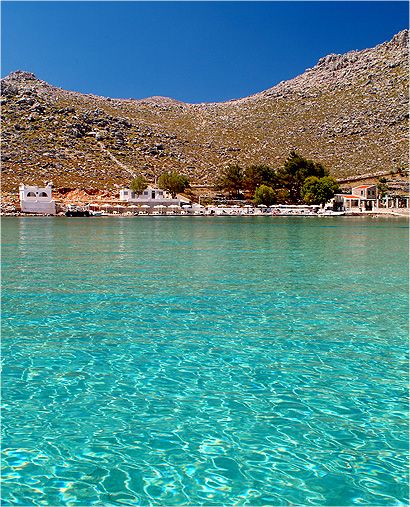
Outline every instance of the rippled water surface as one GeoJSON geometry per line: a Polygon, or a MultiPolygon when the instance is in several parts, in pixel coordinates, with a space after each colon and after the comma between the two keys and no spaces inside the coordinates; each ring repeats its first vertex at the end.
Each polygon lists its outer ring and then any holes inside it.
{"type": "Polygon", "coordinates": [[[330,218],[220,218],[158,217],[73,219],[5,217],[2,221],[3,306],[2,310],[3,394],[3,505],[378,505],[408,505],[408,420],[407,407],[408,223],[402,219],[330,218]]]}

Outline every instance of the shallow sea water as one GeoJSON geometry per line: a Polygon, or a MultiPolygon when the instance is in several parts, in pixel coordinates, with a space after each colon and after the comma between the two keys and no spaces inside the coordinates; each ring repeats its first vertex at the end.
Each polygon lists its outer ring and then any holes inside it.
{"type": "Polygon", "coordinates": [[[408,222],[399,218],[213,218],[179,217],[95,218],[8,218],[2,218],[2,299],[3,505],[384,505],[408,505],[408,222]]]}

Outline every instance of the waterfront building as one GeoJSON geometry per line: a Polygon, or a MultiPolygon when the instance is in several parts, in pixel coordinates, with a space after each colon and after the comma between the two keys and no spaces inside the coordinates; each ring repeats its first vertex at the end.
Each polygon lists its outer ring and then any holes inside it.
{"type": "Polygon", "coordinates": [[[376,211],[382,208],[393,208],[397,209],[402,208],[409,208],[409,194],[388,194],[383,197],[378,194],[376,185],[362,185],[357,187],[352,187],[352,194],[335,194],[333,199],[328,203],[332,205],[334,210],[358,212],[361,211],[376,211]]]}
{"type": "Polygon", "coordinates": [[[371,211],[377,207],[377,189],[376,185],[360,185],[352,188],[351,194],[335,194],[334,198],[330,201],[333,205],[333,209],[339,211],[371,211]]]}
{"type": "Polygon", "coordinates": [[[56,211],[55,202],[52,198],[52,184],[48,183],[45,187],[31,186],[20,184],[19,187],[20,207],[22,212],[31,213],[56,215],[56,211]]]}
{"type": "Polygon", "coordinates": [[[378,203],[377,207],[392,208],[398,209],[401,208],[409,208],[409,194],[404,194],[392,193],[385,195],[382,199],[378,199],[378,203]]]}
{"type": "Polygon", "coordinates": [[[142,194],[137,194],[129,188],[125,188],[120,190],[120,201],[121,201],[143,205],[148,205],[152,207],[160,205],[166,206],[173,205],[181,206],[181,198],[172,198],[171,194],[164,190],[159,188],[155,187],[148,186],[143,192],[142,194]]]}
{"type": "Polygon", "coordinates": [[[333,205],[333,209],[336,211],[360,211],[361,209],[360,201],[360,197],[350,194],[335,194],[333,198],[329,203],[333,205]]]}

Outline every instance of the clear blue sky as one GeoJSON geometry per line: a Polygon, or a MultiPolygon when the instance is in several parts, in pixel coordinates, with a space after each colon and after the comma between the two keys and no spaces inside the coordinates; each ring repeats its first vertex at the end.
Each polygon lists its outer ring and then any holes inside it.
{"type": "Polygon", "coordinates": [[[389,39],[397,32],[408,27],[408,2],[120,2],[6,2],[2,1],[2,77],[17,69],[33,72],[41,79],[66,89],[112,97],[142,98],[154,95],[164,95],[188,102],[222,101],[249,95],[296,76],[315,64],[319,58],[328,54],[370,47],[389,39]]]}

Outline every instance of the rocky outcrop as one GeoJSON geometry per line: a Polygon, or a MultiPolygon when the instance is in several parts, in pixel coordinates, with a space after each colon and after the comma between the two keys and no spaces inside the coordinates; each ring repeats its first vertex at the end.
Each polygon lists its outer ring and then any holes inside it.
{"type": "Polygon", "coordinates": [[[174,169],[187,173],[196,184],[211,184],[219,168],[230,163],[247,164],[260,163],[280,166],[292,149],[325,164],[336,178],[389,170],[408,166],[408,33],[407,29],[374,48],[321,58],[315,66],[296,77],[252,96],[223,103],[187,104],[164,97],[153,97],[141,100],[108,98],[62,90],[38,79],[31,72],[17,71],[1,80],[2,142],[2,190],[15,189],[20,181],[37,184],[51,178],[57,186],[75,188],[115,188],[129,181],[132,174],[143,174],[151,180],[167,169],[174,169]]]}

